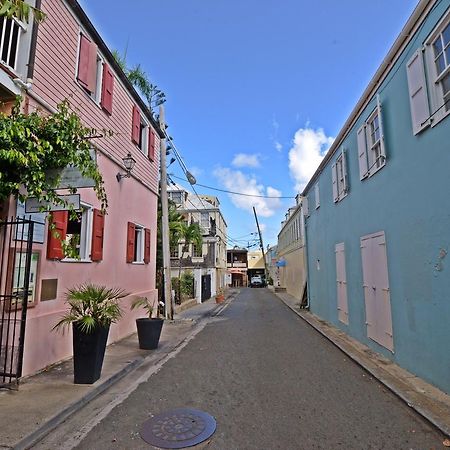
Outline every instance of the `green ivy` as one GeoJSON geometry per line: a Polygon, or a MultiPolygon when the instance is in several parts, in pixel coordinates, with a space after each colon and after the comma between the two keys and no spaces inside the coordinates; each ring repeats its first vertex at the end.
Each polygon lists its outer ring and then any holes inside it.
{"type": "MultiPolygon", "coordinates": [[[[46,201],[52,204],[64,204],[56,192],[60,177],[56,176],[51,177],[47,176],[49,170],[56,169],[63,169],[70,165],[79,169],[83,176],[94,179],[95,185],[94,189],[101,204],[102,211],[106,212],[108,204],[102,176],[98,169],[96,162],[91,158],[91,139],[113,134],[106,130],[99,131],[95,129],[85,127],[76,113],[71,109],[69,101],[65,100],[58,105],[55,113],[45,116],[37,113],[25,114],[20,111],[21,98],[18,97],[10,115],[0,112],[0,202],[12,195],[23,201],[31,197],[35,197],[40,201],[46,201]]],[[[69,204],[67,209],[73,212],[73,208],[69,204]]],[[[78,190],[74,188],[70,191],[74,193],[78,190]]],[[[49,210],[49,207],[41,210],[49,210]]]]}

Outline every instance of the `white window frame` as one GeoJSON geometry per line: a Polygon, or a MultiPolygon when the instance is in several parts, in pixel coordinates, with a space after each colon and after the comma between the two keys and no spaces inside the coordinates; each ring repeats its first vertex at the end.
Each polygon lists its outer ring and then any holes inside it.
{"type": "Polygon", "coordinates": [[[17,65],[19,57],[20,44],[22,35],[27,29],[25,24],[15,18],[9,19],[3,16],[0,20],[3,20],[3,27],[2,32],[0,36],[0,62],[15,72],[17,71],[17,65]],[[10,38],[7,44],[8,46],[7,61],[4,61],[1,57],[3,53],[3,48],[5,44],[5,26],[8,20],[11,20],[12,24],[11,25],[10,38]],[[14,61],[14,66],[9,66],[9,60],[11,56],[12,36],[14,27],[18,27],[17,41],[16,46],[14,61]]]}
{"type": "Polygon", "coordinates": [[[104,61],[100,54],[97,51],[96,73],[96,85],[95,90],[91,95],[91,97],[97,105],[100,105],[101,101],[102,93],[103,73],[103,69],[104,61]]]}
{"type": "Polygon", "coordinates": [[[203,252],[203,244],[200,245],[200,252],[197,252],[201,254],[195,254],[196,252],[195,253],[196,246],[194,242],[192,245],[191,243],[191,255],[193,259],[202,259],[204,255],[203,252]]]}
{"type": "Polygon", "coordinates": [[[340,201],[348,195],[349,188],[348,183],[347,169],[346,164],[346,154],[344,150],[342,150],[332,167],[332,176],[333,192],[334,202],[336,203],[340,201]]]}
{"type": "MultiPolygon", "coordinates": [[[[83,202],[80,202],[80,207],[82,211],[82,216],[80,236],[80,247],[79,258],[70,258],[70,257],[62,259],[63,262],[91,262],[91,248],[92,244],[93,222],[93,206],[83,202]]],[[[70,211],[68,219],[70,221],[70,211]]]]}
{"type": "Polygon", "coordinates": [[[148,122],[144,119],[143,115],[141,113],[140,120],[140,136],[139,141],[141,141],[137,144],[136,144],[141,153],[147,155],[148,151],[149,139],[149,126],[148,122]]]}
{"type": "Polygon", "coordinates": [[[361,139],[365,142],[358,142],[358,152],[359,158],[365,158],[366,169],[365,173],[361,174],[361,161],[360,164],[360,179],[370,178],[372,176],[386,165],[386,154],[384,140],[384,135],[382,117],[382,109],[380,100],[377,94],[377,104],[374,110],[373,110],[357,133],[359,135],[362,133],[361,139]],[[377,117],[378,119],[378,126],[379,136],[377,140],[372,140],[372,125],[377,117]],[[375,147],[379,149],[379,155],[374,158],[375,147]],[[364,148],[359,147],[363,145],[364,148]]]}
{"type": "Polygon", "coordinates": [[[134,243],[135,243],[134,247],[133,264],[144,264],[144,251],[145,239],[144,226],[139,224],[135,223],[135,238],[134,243]]]}
{"type": "MultiPolygon", "coordinates": [[[[446,65],[445,69],[440,73],[437,72],[434,53],[433,45],[438,39],[442,39],[442,34],[445,28],[450,25],[450,9],[449,11],[438,24],[425,42],[424,48],[426,71],[428,78],[428,84],[430,96],[430,100],[432,112],[431,125],[433,127],[450,114],[450,91],[448,94],[448,104],[447,102],[448,111],[444,105],[444,97],[442,83],[443,79],[450,75],[450,58],[447,58],[445,54],[445,49],[443,49],[444,61],[446,65]]],[[[446,48],[450,48],[450,43],[449,43],[446,48]]]]}
{"type": "Polygon", "coordinates": [[[175,203],[175,204],[180,205],[182,204],[183,194],[182,196],[182,191],[171,191],[169,195],[171,200],[175,203]],[[179,195],[179,201],[174,199],[174,195],[179,195]]]}
{"type": "Polygon", "coordinates": [[[207,212],[201,212],[200,215],[200,224],[202,229],[209,230],[210,226],[210,214],[207,212]]]}

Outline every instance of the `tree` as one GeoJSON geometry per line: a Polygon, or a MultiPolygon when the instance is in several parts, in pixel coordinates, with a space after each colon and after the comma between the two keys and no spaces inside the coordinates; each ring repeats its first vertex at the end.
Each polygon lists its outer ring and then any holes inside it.
{"type": "Polygon", "coordinates": [[[42,11],[28,4],[23,0],[0,0],[0,17],[15,18],[21,21],[25,22],[29,21],[30,14],[33,14],[34,21],[40,22],[44,20],[46,16],[42,11]]]}
{"type": "Polygon", "coordinates": [[[179,237],[183,244],[181,254],[179,268],[179,285],[181,282],[181,271],[182,259],[184,259],[184,255],[188,252],[189,246],[191,244],[201,248],[203,241],[202,230],[197,222],[191,222],[191,224],[187,224],[184,220],[181,225],[181,231],[179,237]]]}
{"type": "Polygon", "coordinates": [[[165,102],[165,94],[155,85],[151,83],[146,73],[139,64],[132,68],[128,68],[126,61],[126,55],[122,56],[116,49],[112,53],[116,61],[124,72],[131,84],[141,93],[147,102],[149,108],[153,113],[153,108],[162,104],[165,102]]]}

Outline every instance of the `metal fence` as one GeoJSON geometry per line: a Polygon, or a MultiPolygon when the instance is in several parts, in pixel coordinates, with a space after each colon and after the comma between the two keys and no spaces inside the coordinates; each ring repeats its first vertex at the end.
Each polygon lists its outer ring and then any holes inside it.
{"type": "Polygon", "coordinates": [[[32,220],[20,218],[13,218],[6,221],[0,221],[0,387],[10,387],[13,383],[17,384],[22,372],[26,318],[28,302],[32,297],[30,290],[30,274],[34,224],[32,220]]]}

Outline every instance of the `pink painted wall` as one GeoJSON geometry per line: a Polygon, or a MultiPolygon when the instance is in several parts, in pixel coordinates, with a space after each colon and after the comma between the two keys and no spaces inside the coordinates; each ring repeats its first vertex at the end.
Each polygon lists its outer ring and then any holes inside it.
{"type": "MultiPolygon", "coordinates": [[[[112,116],[107,115],[90,97],[76,81],[76,72],[80,26],[76,19],[61,0],[48,0],[41,5],[48,18],[39,25],[34,76],[32,92],[53,107],[65,98],[70,97],[71,104],[75,106],[84,123],[90,127],[110,129],[116,133],[112,138],[98,139],[94,142],[99,151],[97,160],[104,179],[109,202],[108,214],[105,219],[103,256],[102,262],[60,262],[46,259],[46,242],[42,245],[35,244],[35,250],[41,250],[39,273],[36,296],[37,304],[29,310],[27,320],[23,374],[27,375],[72,355],[71,333],[52,332],[51,329],[65,311],[64,294],[68,288],[81,283],[90,282],[120,287],[131,294],[120,302],[125,310],[123,318],[111,327],[109,343],[135,332],[135,317],[142,316],[142,312],[130,311],[129,306],[133,297],[138,295],[156,299],[155,275],[157,215],[157,194],[159,154],[152,163],[131,141],[132,109],[135,102],[116,76],[115,79],[112,116]],[[151,230],[151,264],[126,264],[127,221],[140,224],[151,230]],[[40,302],[40,279],[58,278],[57,299],[40,302]],[[127,152],[131,152],[137,162],[132,177],[117,182],[116,173],[123,170],[120,164],[127,152]]],[[[80,189],[81,200],[97,208],[99,204],[92,189],[80,189]]],[[[40,103],[30,98],[29,103],[30,112],[38,108],[44,109],[40,103]]],[[[159,140],[157,136],[155,149],[159,149],[159,140]]]]}

